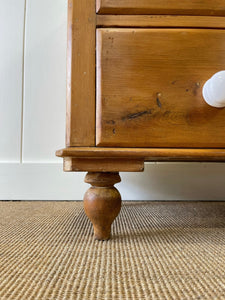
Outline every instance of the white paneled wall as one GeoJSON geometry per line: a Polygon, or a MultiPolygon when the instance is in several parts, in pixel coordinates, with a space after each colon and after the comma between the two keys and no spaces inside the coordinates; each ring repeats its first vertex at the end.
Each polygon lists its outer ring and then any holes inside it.
{"type": "MultiPolygon", "coordinates": [[[[81,200],[88,185],[83,183],[84,173],[62,173],[62,160],[55,157],[54,151],[64,146],[65,135],[66,81],[66,42],[67,0],[0,0],[0,157],[0,200],[81,200]]],[[[146,164],[145,173],[121,173],[122,183],[117,185],[121,192],[123,200],[225,200],[225,164],[215,163],[154,163],[146,164]]]]}
{"type": "Polygon", "coordinates": [[[56,149],[64,146],[65,135],[66,97],[66,49],[67,27],[67,0],[27,0],[25,37],[24,82],[24,111],[23,150],[23,162],[51,162],[60,161],[53,155],[56,149]]]}
{"type": "Polygon", "coordinates": [[[21,119],[22,105],[23,83],[23,51],[24,29],[25,0],[0,0],[0,162],[19,162],[21,157],[21,119]]]}

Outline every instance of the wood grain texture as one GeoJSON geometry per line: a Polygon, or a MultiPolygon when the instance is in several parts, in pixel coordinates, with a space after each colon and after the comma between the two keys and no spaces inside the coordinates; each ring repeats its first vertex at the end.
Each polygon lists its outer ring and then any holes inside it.
{"type": "Polygon", "coordinates": [[[202,96],[202,88],[205,82],[215,73],[225,68],[225,30],[195,29],[98,29],[97,36],[97,88],[97,146],[118,147],[161,147],[202,148],[225,148],[225,109],[216,109],[206,104],[202,96]]]}
{"type": "Polygon", "coordinates": [[[184,15],[225,15],[225,0],[197,0],[185,0],[181,1],[173,0],[114,0],[97,0],[96,11],[100,14],[138,14],[170,14],[175,15],[179,14],[184,15]]]}
{"type": "Polygon", "coordinates": [[[144,159],[144,161],[187,161],[218,162],[225,162],[225,149],[197,149],[189,148],[185,149],[169,148],[114,148],[106,147],[108,148],[98,147],[71,147],[56,151],[56,155],[60,157],[73,158],[82,158],[86,157],[95,158],[113,158],[140,159],[144,159]]]}
{"type": "Polygon", "coordinates": [[[68,0],[68,43],[67,66],[67,125],[66,142],[67,146],[91,146],[95,145],[95,29],[96,25],[95,4],[95,0],[84,0],[80,1],[72,0],[68,0]]]}
{"type": "Polygon", "coordinates": [[[64,171],[67,172],[79,171],[98,172],[140,172],[144,171],[144,160],[139,158],[140,159],[136,159],[114,158],[73,158],[68,157],[64,158],[64,171]]]}
{"type": "Polygon", "coordinates": [[[121,197],[119,191],[113,185],[121,181],[119,173],[97,173],[89,172],[85,178],[85,182],[91,184],[92,186],[86,193],[84,196],[84,209],[86,214],[92,223],[94,228],[94,235],[95,239],[100,240],[109,240],[111,233],[111,225],[119,213],[121,208],[121,197]]]}
{"type": "Polygon", "coordinates": [[[205,16],[185,16],[163,15],[97,15],[96,23],[97,27],[124,27],[147,28],[155,27],[159,28],[161,27],[176,28],[182,27],[189,28],[225,28],[225,18],[221,17],[211,16],[213,17],[205,16]]]}

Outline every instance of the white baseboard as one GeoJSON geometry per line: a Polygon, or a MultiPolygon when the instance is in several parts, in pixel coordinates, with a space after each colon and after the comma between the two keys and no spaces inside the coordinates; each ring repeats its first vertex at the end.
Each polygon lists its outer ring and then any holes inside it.
{"type": "Polygon", "coordinates": [[[0,165],[0,200],[81,200],[85,191],[88,189],[88,185],[83,182],[84,173],[63,173],[63,168],[61,163],[29,163],[17,164],[13,163],[11,164],[5,163],[0,165]]]}
{"type": "MultiPolygon", "coordinates": [[[[225,164],[221,163],[153,163],[145,165],[145,172],[141,173],[121,173],[122,181],[117,186],[121,193],[123,200],[225,200],[225,164]]],[[[81,200],[89,185],[84,183],[84,179],[85,173],[65,173],[63,172],[61,163],[26,163],[22,164],[16,163],[0,163],[0,200],[81,200]]]]}

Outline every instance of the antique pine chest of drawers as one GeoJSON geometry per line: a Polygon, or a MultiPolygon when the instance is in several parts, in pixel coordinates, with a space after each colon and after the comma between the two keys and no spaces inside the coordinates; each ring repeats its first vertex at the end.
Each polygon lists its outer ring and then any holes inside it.
{"type": "Polygon", "coordinates": [[[225,0],[107,0],[68,0],[68,45],[67,68],[67,121],[66,148],[57,151],[57,155],[64,158],[64,171],[88,171],[85,181],[92,185],[83,198],[85,211],[94,226],[95,238],[102,240],[109,238],[111,225],[121,208],[121,197],[114,185],[120,181],[119,172],[137,172],[144,171],[144,161],[225,161],[225,74],[225,0]]]}

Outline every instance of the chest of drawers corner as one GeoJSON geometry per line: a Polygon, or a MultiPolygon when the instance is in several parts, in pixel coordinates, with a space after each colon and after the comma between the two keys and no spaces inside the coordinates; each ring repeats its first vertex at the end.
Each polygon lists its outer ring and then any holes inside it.
{"type": "Polygon", "coordinates": [[[139,172],[144,171],[144,161],[225,161],[225,109],[208,105],[201,94],[206,81],[216,73],[225,69],[225,0],[217,1],[133,0],[68,0],[68,43],[67,66],[67,117],[66,148],[57,151],[57,155],[64,158],[64,170],[68,172],[83,171],[88,172],[84,181],[93,185],[84,196],[84,210],[93,224],[95,238],[101,240],[109,239],[111,225],[121,208],[121,197],[114,185],[120,181],[119,172],[139,172]]]}

